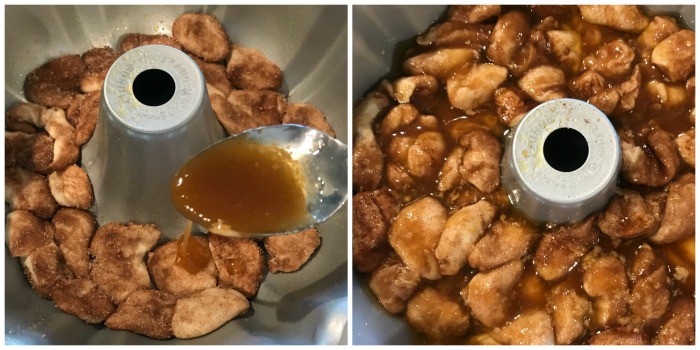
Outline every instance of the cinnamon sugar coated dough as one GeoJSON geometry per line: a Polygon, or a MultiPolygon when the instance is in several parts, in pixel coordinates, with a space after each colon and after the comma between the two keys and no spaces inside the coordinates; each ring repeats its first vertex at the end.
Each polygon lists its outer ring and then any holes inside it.
{"type": "Polygon", "coordinates": [[[172,34],[117,33],[118,47],[104,46],[51,58],[47,62],[27,73],[24,85],[25,101],[8,107],[5,119],[5,188],[7,245],[11,256],[18,258],[31,287],[39,296],[53,301],[57,308],[88,323],[103,324],[109,329],[134,332],[155,339],[191,339],[212,332],[249,309],[267,272],[294,272],[302,269],[321,247],[321,234],[315,229],[258,241],[212,235],[191,237],[188,243],[206,251],[198,271],[181,264],[179,240],[164,241],[158,227],[140,222],[114,222],[98,225],[99,208],[95,208],[92,183],[80,156],[81,148],[94,137],[100,115],[102,88],[111,65],[129,50],[146,45],[165,45],[183,51],[196,63],[204,78],[212,108],[219,123],[228,134],[236,134],[252,128],[287,123],[307,125],[335,137],[335,132],[321,110],[311,104],[288,100],[288,96],[278,91],[284,79],[283,70],[257,48],[241,46],[232,41],[217,18],[209,14],[188,13],[178,16],[172,25],[172,34]]]}
{"type": "MultiPolygon", "coordinates": [[[[385,311],[400,318],[417,334],[412,340],[419,344],[496,345],[610,345],[695,344],[695,65],[695,35],[679,18],[645,13],[642,7],[629,5],[452,5],[428,29],[395,47],[392,68],[356,105],[353,114],[353,267],[385,311]],[[582,220],[557,225],[531,221],[513,206],[501,182],[501,166],[507,136],[536,105],[559,98],[575,98],[592,104],[606,115],[620,138],[622,164],[618,187],[608,203],[582,220]]],[[[294,104],[289,103],[284,119],[312,125],[316,119],[294,118],[294,104]]],[[[377,320],[377,314],[354,314],[355,320],[377,320]]]]}
{"type": "Polygon", "coordinates": [[[269,237],[264,239],[264,246],[266,251],[269,255],[268,262],[268,268],[271,273],[283,272],[294,272],[301,268],[311,257],[311,256],[321,244],[321,239],[320,235],[316,229],[312,228],[298,233],[292,234],[269,237]]]}

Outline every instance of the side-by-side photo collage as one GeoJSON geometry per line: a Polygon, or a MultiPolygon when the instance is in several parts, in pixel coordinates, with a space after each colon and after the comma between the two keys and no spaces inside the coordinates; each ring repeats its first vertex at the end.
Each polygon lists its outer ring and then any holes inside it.
{"type": "Polygon", "coordinates": [[[266,348],[300,347],[567,345],[695,346],[696,342],[695,91],[695,5],[691,0],[674,4],[431,4],[394,1],[378,4],[347,0],[322,3],[295,3],[139,4],[4,3],[5,167],[3,347],[29,345],[110,346],[259,346],[266,348]]]}

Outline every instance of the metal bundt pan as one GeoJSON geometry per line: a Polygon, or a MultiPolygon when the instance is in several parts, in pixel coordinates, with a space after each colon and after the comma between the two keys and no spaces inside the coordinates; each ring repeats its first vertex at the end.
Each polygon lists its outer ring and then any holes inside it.
{"type": "MultiPolygon", "coordinates": [[[[411,38],[424,31],[441,16],[446,9],[446,6],[366,6],[353,6],[353,92],[353,104],[357,103],[375,82],[390,71],[394,52],[394,47],[398,42],[411,38]]],[[[353,318],[353,329],[352,340],[353,344],[391,344],[395,345],[406,344],[414,344],[417,338],[407,324],[403,316],[393,316],[386,312],[366,285],[364,276],[354,271],[352,284],[353,302],[352,308],[353,318]]],[[[691,5],[655,5],[642,7],[647,15],[665,14],[680,17],[681,23],[691,28],[695,28],[695,7],[691,5]]]]}
{"type": "MultiPolygon", "coordinates": [[[[67,54],[78,54],[94,47],[110,46],[116,48],[120,38],[124,33],[168,34],[175,18],[185,12],[210,13],[219,19],[233,42],[260,50],[283,69],[285,79],[282,89],[291,102],[310,102],[324,112],[341,141],[347,143],[347,10],[345,6],[7,6],[5,14],[6,62],[5,110],[25,99],[22,90],[24,79],[29,72],[52,58],[67,54]]],[[[321,247],[313,259],[299,272],[290,274],[267,274],[250,311],[210,334],[191,340],[158,341],[131,332],[110,330],[101,325],[91,325],[56,308],[52,302],[41,298],[34,292],[23,274],[21,265],[5,251],[5,344],[188,344],[347,344],[347,205],[329,220],[318,227],[323,239],[321,247]]]]}

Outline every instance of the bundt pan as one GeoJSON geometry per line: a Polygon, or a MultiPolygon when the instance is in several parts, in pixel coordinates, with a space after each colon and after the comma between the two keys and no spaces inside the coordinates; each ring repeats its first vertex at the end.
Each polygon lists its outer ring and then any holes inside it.
{"type": "MultiPolygon", "coordinates": [[[[51,59],[65,54],[79,54],[95,47],[116,46],[125,33],[169,34],[174,20],[182,13],[195,12],[212,14],[221,21],[232,42],[259,50],[283,69],[285,79],[281,91],[292,102],[311,103],[322,111],[342,142],[347,142],[347,11],[346,6],[6,6],[6,80],[5,103],[6,111],[18,102],[26,100],[23,93],[24,79],[29,72],[51,59]]],[[[297,272],[289,274],[267,274],[249,311],[211,333],[195,339],[160,341],[130,332],[109,330],[102,325],[90,325],[72,315],[63,312],[34,292],[24,275],[20,263],[5,250],[5,344],[146,344],[161,345],[184,344],[347,344],[347,208],[345,207],[330,219],[318,226],[322,239],[322,245],[310,262],[297,272]]],[[[130,178],[126,183],[136,184],[144,179],[130,178]]],[[[163,237],[174,238],[170,233],[163,232],[163,237]]]]}
{"type": "MultiPolygon", "coordinates": [[[[431,5],[427,6],[353,6],[353,52],[353,86],[352,97],[353,105],[357,104],[378,79],[390,72],[393,61],[394,49],[397,44],[413,37],[422,32],[444,14],[446,6],[431,5]]],[[[411,329],[403,316],[392,316],[381,306],[367,286],[367,278],[354,271],[352,285],[353,301],[352,310],[353,314],[352,343],[360,345],[373,345],[382,344],[403,345],[414,344],[419,338],[411,329]]],[[[695,8],[691,5],[655,5],[651,6],[641,6],[647,15],[671,15],[682,19],[681,23],[691,28],[695,28],[695,8]]]]}

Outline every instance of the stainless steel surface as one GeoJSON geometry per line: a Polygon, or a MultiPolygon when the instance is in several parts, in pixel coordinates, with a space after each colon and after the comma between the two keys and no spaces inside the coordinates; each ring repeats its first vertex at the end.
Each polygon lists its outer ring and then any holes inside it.
{"type": "Polygon", "coordinates": [[[164,45],[149,45],[130,50],[120,57],[109,70],[103,86],[100,104],[100,115],[94,135],[82,150],[82,165],[90,177],[95,193],[95,201],[91,209],[100,225],[112,222],[125,222],[152,223],[158,225],[165,238],[176,239],[183,231],[187,220],[171,204],[170,183],[175,173],[186,160],[225,137],[225,132],[215,118],[208,96],[204,79],[195,62],[182,51],[164,45]],[[165,103],[158,106],[150,106],[142,103],[135,97],[133,85],[137,75],[151,69],[159,69],[169,74],[175,82],[174,95],[165,103]]]}
{"type": "Polygon", "coordinates": [[[211,232],[227,236],[258,237],[271,236],[298,232],[312,227],[327,220],[343,206],[347,200],[347,146],[336,139],[315,129],[301,125],[287,124],[251,129],[223,140],[218,143],[228,142],[234,139],[243,138],[261,145],[270,145],[289,152],[292,159],[299,164],[301,175],[305,182],[303,186],[306,197],[306,205],[309,215],[307,221],[285,232],[263,234],[252,232],[238,232],[228,227],[220,227],[210,228],[211,232]]]}
{"type": "MultiPolygon", "coordinates": [[[[186,12],[211,13],[219,19],[234,43],[259,49],[283,69],[285,78],[282,90],[291,102],[305,102],[313,104],[323,111],[342,142],[347,142],[347,9],[343,6],[5,6],[6,60],[6,109],[24,99],[22,89],[25,75],[49,59],[65,54],[81,53],[91,48],[109,45],[115,48],[122,34],[133,32],[169,34],[172,21],[179,15],[186,12]]],[[[323,244],[312,260],[300,272],[289,274],[267,274],[250,311],[210,334],[196,339],[160,341],[124,331],[112,331],[101,325],[90,325],[57,309],[52,302],[42,299],[33,291],[23,275],[19,261],[10,257],[5,248],[5,343],[10,344],[188,344],[347,344],[347,204],[337,214],[318,226],[323,244]]],[[[128,178],[130,186],[138,186],[137,179],[128,178]]]]}
{"type": "MultiPolygon", "coordinates": [[[[387,6],[357,5],[352,7],[353,15],[353,104],[357,103],[368,89],[382,76],[390,71],[395,47],[398,42],[415,36],[424,31],[445,11],[446,7],[441,5],[419,6],[392,5],[387,6]]],[[[389,315],[378,302],[366,285],[364,276],[354,272],[352,285],[353,301],[353,344],[414,344],[416,338],[403,317],[389,315]]],[[[641,6],[649,15],[670,14],[680,17],[689,28],[695,28],[695,5],[657,5],[655,6],[641,6]]]]}
{"type": "MultiPolygon", "coordinates": [[[[502,162],[502,183],[508,194],[511,203],[531,219],[540,222],[563,223],[582,219],[591,213],[604,207],[615,192],[622,163],[619,137],[608,117],[594,106],[580,100],[564,98],[552,100],[539,105],[526,114],[520,123],[507,134],[504,155],[502,162]],[[574,170],[566,172],[555,169],[545,157],[545,140],[555,131],[561,129],[572,129],[579,132],[585,138],[588,148],[587,157],[581,166],[574,170]]],[[[555,151],[571,157],[573,150],[564,147],[555,151]]]]}

